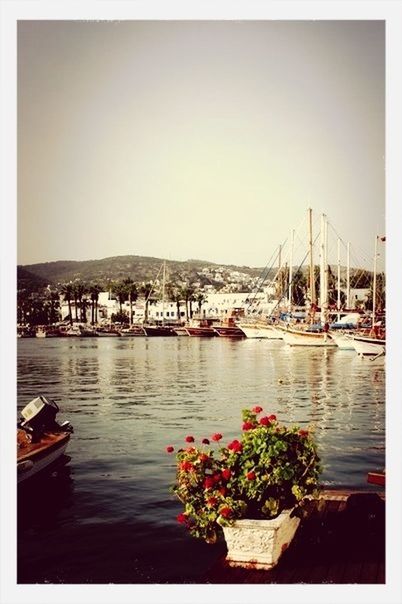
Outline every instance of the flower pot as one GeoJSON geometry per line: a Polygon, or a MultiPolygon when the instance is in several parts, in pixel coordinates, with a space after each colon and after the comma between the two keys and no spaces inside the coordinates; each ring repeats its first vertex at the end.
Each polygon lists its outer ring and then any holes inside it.
{"type": "Polygon", "coordinates": [[[256,569],[271,569],[277,564],[280,557],[289,545],[295,534],[300,522],[300,518],[291,515],[292,510],[284,510],[278,517],[268,520],[254,520],[248,519],[236,520],[232,526],[224,526],[223,530],[227,548],[226,563],[231,566],[238,566],[256,569]]]}

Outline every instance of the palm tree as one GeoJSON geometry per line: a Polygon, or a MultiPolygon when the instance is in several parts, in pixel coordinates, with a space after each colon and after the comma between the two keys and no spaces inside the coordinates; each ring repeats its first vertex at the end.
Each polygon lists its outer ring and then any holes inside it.
{"type": "Polygon", "coordinates": [[[118,301],[120,314],[122,314],[123,310],[122,306],[125,301],[126,301],[127,297],[127,293],[125,285],[123,281],[117,281],[112,284],[112,291],[116,297],[118,301]]]}
{"type": "Polygon", "coordinates": [[[73,322],[72,314],[71,301],[71,300],[73,296],[73,286],[71,282],[62,285],[61,290],[64,297],[64,300],[67,301],[68,305],[69,313],[69,319],[71,326],[73,322]]]}
{"type": "Polygon", "coordinates": [[[77,280],[73,282],[73,291],[75,306],[75,319],[78,323],[78,308],[80,308],[80,315],[82,311],[81,305],[82,307],[82,298],[86,290],[86,286],[85,285],[81,280],[77,279],[77,280]]]}
{"type": "Polygon", "coordinates": [[[167,284],[166,289],[168,299],[176,304],[177,320],[180,321],[180,307],[182,300],[181,290],[179,286],[171,282],[167,284]]]}
{"type": "Polygon", "coordinates": [[[151,301],[151,296],[153,289],[153,284],[150,282],[145,282],[140,288],[140,293],[144,296],[145,302],[144,323],[148,323],[148,312],[149,304],[151,301]]]}
{"type": "Polygon", "coordinates": [[[98,303],[99,294],[102,290],[99,284],[94,283],[90,285],[89,290],[91,302],[91,322],[92,326],[93,324],[97,323],[97,319],[98,303]]]}
{"type": "Polygon", "coordinates": [[[190,317],[192,314],[191,303],[194,299],[194,294],[195,290],[193,286],[190,284],[185,284],[181,289],[181,295],[184,300],[185,304],[186,316],[186,321],[190,320],[189,319],[189,305],[190,307],[190,317]]]}
{"type": "Polygon", "coordinates": [[[202,304],[207,301],[207,297],[203,291],[200,291],[195,294],[194,298],[198,305],[198,313],[201,318],[201,312],[202,304]]]}
{"type": "Polygon", "coordinates": [[[130,319],[129,321],[131,326],[133,323],[133,303],[137,300],[138,296],[138,292],[137,287],[134,281],[129,277],[124,279],[123,283],[125,288],[126,293],[128,297],[130,309],[130,319]]]}

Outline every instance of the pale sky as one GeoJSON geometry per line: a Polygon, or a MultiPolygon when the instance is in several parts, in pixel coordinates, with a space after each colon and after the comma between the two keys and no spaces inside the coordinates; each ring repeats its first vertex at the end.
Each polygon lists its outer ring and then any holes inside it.
{"type": "Polygon", "coordinates": [[[265,267],[274,250],[305,217],[311,206],[318,226],[320,213],[325,213],[334,229],[354,249],[357,262],[371,269],[376,235],[385,235],[385,27],[383,21],[81,21],[19,21],[18,30],[18,264],[60,260],[84,260],[131,254],[179,260],[194,258],[220,263],[265,267]]]}

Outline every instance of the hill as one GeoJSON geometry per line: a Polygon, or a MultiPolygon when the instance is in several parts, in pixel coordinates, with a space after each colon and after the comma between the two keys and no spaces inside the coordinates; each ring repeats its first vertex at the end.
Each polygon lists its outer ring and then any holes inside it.
{"type": "MultiPolygon", "coordinates": [[[[128,255],[122,256],[110,257],[98,260],[74,261],[59,261],[18,266],[18,288],[22,288],[27,281],[40,287],[44,285],[54,285],[79,279],[85,282],[95,282],[105,285],[112,280],[119,280],[129,277],[136,282],[145,282],[155,279],[164,259],[149,257],[128,255]]],[[[259,277],[262,272],[261,268],[240,267],[232,265],[222,265],[195,259],[184,261],[166,261],[166,268],[169,280],[179,277],[185,280],[191,279],[200,281],[204,284],[212,282],[211,275],[202,269],[211,269],[211,273],[230,271],[237,271],[251,277],[259,277]]]]}

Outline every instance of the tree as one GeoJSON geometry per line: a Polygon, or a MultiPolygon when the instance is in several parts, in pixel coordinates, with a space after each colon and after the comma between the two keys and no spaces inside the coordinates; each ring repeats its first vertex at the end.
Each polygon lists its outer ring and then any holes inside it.
{"type": "Polygon", "coordinates": [[[99,284],[95,283],[90,285],[89,290],[91,302],[91,323],[92,325],[96,323],[98,319],[97,315],[98,309],[98,304],[99,294],[102,290],[99,284]]]}
{"type": "Polygon", "coordinates": [[[180,308],[182,300],[182,296],[181,289],[177,284],[170,282],[166,285],[166,290],[169,301],[176,303],[177,320],[180,321],[180,308]]]}
{"type": "Polygon", "coordinates": [[[189,319],[189,313],[192,317],[192,313],[191,302],[194,301],[194,296],[195,290],[193,286],[189,283],[184,285],[181,289],[181,295],[184,300],[185,304],[186,316],[186,321],[190,320],[189,319]],[[190,314],[189,311],[189,306],[190,308],[190,314]]]}
{"type": "Polygon", "coordinates": [[[66,283],[61,286],[61,291],[65,301],[67,301],[68,305],[69,313],[69,319],[71,326],[73,322],[72,314],[71,301],[71,300],[73,296],[73,286],[71,282],[67,283],[66,283]]]}
{"type": "Polygon", "coordinates": [[[153,290],[153,284],[150,282],[146,282],[141,285],[140,289],[140,293],[144,296],[145,302],[144,322],[147,323],[148,321],[148,313],[149,303],[153,301],[151,297],[153,290]]]}
{"type": "Polygon", "coordinates": [[[126,301],[127,297],[127,293],[126,288],[123,281],[117,281],[112,284],[112,292],[116,297],[118,301],[119,305],[119,311],[121,315],[123,311],[122,304],[126,301]]]}
{"type": "Polygon", "coordinates": [[[207,297],[203,291],[199,291],[194,295],[194,299],[198,306],[198,313],[201,318],[201,312],[202,304],[207,301],[207,297]]]}
{"type": "Polygon", "coordinates": [[[133,309],[132,304],[137,300],[138,296],[138,292],[137,287],[134,281],[129,277],[124,279],[123,283],[125,288],[126,293],[128,297],[130,309],[130,315],[129,322],[131,326],[133,323],[133,309]]]}

